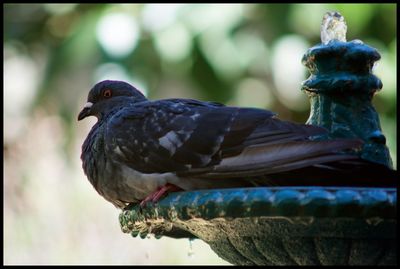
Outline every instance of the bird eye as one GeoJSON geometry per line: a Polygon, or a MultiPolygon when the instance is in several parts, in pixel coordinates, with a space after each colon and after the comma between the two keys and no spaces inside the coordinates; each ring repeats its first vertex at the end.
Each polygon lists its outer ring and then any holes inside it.
{"type": "Polygon", "coordinates": [[[112,93],[110,89],[106,89],[103,93],[103,96],[106,98],[108,98],[112,96],[112,93]]]}

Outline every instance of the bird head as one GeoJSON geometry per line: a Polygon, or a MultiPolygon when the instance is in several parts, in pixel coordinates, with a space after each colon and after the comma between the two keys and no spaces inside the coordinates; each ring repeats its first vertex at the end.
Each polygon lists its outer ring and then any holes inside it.
{"type": "Polygon", "coordinates": [[[79,121],[89,116],[96,116],[100,120],[104,116],[116,109],[129,103],[139,102],[148,100],[141,92],[131,85],[122,81],[118,81],[106,80],[98,83],[90,90],[88,95],[87,102],[81,111],[78,116],[78,121],[79,121]]]}

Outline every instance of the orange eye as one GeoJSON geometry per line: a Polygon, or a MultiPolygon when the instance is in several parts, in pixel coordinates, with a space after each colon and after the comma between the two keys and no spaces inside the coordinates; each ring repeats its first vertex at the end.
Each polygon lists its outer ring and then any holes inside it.
{"type": "Polygon", "coordinates": [[[110,89],[106,89],[103,93],[103,96],[106,98],[108,98],[112,96],[112,93],[110,89]]]}

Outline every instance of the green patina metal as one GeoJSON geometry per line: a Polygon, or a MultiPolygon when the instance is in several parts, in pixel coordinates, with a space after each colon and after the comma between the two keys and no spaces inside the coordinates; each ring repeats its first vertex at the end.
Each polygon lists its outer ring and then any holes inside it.
{"type": "Polygon", "coordinates": [[[309,49],[302,59],[302,63],[309,69],[311,76],[302,84],[302,90],[309,94],[311,105],[311,112],[307,123],[324,127],[329,130],[329,135],[322,138],[361,138],[365,143],[359,154],[362,158],[385,165],[392,168],[392,163],[386,143],[386,139],[381,130],[379,117],[371,102],[375,92],[382,88],[382,82],[371,72],[375,62],[381,58],[377,50],[359,41],[344,42],[333,40],[326,45],[320,44],[309,49]]]}
{"type": "Polygon", "coordinates": [[[293,187],[265,187],[261,188],[226,189],[172,193],[155,205],[151,204],[142,209],[137,206],[120,214],[121,231],[143,238],[152,233],[157,237],[166,236],[177,238],[198,238],[208,243],[219,256],[233,264],[248,265],[345,265],[350,264],[381,265],[392,265],[396,263],[397,244],[396,239],[396,211],[397,193],[395,189],[385,188],[293,187]]]}

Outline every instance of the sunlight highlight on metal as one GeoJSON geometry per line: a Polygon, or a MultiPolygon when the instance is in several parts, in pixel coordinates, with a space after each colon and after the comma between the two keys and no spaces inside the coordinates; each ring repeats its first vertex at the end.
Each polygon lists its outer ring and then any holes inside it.
{"type": "Polygon", "coordinates": [[[346,42],[346,38],[347,28],[346,22],[343,16],[338,12],[327,12],[324,16],[322,21],[321,28],[321,39],[322,43],[326,45],[327,44],[332,40],[338,40],[336,41],[346,42]]]}

